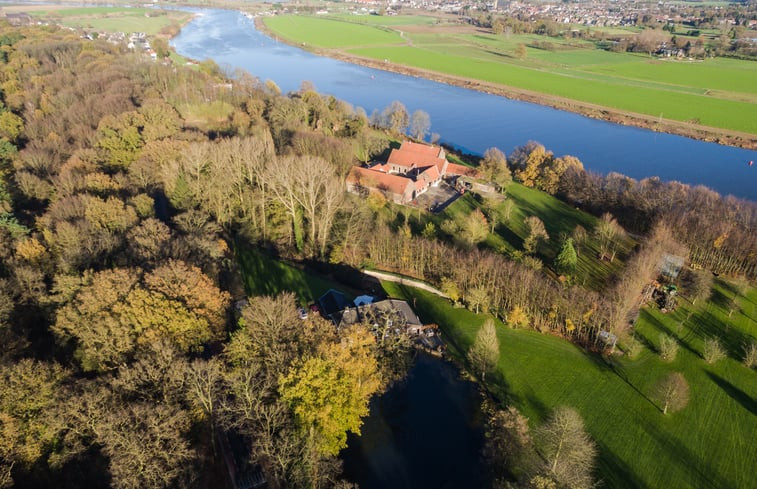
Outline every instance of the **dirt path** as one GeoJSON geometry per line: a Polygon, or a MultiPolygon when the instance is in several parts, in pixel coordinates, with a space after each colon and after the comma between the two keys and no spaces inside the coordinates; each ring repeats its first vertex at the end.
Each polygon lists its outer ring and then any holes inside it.
{"type": "Polygon", "coordinates": [[[449,297],[441,291],[423,282],[417,280],[400,277],[387,273],[369,270],[364,270],[363,273],[365,274],[379,279],[397,283],[421,289],[445,298],[449,297]]]}

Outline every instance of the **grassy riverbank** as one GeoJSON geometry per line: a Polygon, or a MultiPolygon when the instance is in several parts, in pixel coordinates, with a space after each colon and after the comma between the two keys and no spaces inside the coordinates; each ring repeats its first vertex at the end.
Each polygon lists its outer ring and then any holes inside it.
{"type": "Polygon", "coordinates": [[[728,132],[745,140],[740,145],[748,147],[757,145],[757,120],[750,115],[757,110],[757,63],[726,59],[709,59],[705,61],[662,60],[643,55],[602,51],[589,41],[548,38],[531,35],[498,36],[472,26],[446,25],[431,25],[422,17],[387,17],[390,21],[371,20],[370,24],[364,22],[365,16],[356,17],[357,22],[348,21],[345,16],[333,18],[294,16],[278,16],[264,19],[266,29],[291,42],[325,54],[382,68],[432,78],[451,83],[553,106],[601,118],[707,139],[726,138],[728,132]],[[526,45],[526,56],[523,60],[515,55],[516,46],[526,45]]]}
{"type": "MultiPolygon", "coordinates": [[[[757,290],[753,288],[736,300],[739,306],[730,319],[722,298],[731,298],[735,293],[727,283],[718,281],[713,300],[693,305],[685,301],[673,315],[664,315],[655,310],[644,310],[636,326],[646,346],[636,360],[619,357],[605,359],[582,351],[571,343],[553,336],[498,326],[502,354],[491,387],[500,399],[513,403],[531,420],[532,426],[546,418],[555,407],[567,404],[579,410],[600,450],[598,475],[606,487],[623,488],[654,487],[753,487],[755,483],[752,465],[757,456],[757,446],[752,442],[757,428],[757,385],[754,381],[754,373],[739,363],[741,340],[757,336],[756,310],[757,290]],[[673,371],[682,372],[691,387],[691,402],[682,411],[664,416],[650,394],[653,385],[666,374],[673,371]],[[707,365],[701,357],[704,337],[714,334],[720,336],[730,356],[713,365],[707,365]],[[675,336],[682,346],[673,363],[662,362],[656,352],[660,331],[675,336]]],[[[419,290],[384,282],[384,288],[393,296],[413,298],[422,320],[440,325],[454,355],[462,358],[486,317],[452,307],[448,301],[419,290]]]]}

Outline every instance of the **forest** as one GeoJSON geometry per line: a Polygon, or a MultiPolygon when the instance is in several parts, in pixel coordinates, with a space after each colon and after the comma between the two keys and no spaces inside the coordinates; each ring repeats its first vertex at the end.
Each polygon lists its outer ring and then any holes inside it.
{"type": "MultiPolygon", "coordinates": [[[[538,143],[526,143],[509,156],[493,148],[483,158],[463,157],[504,190],[516,184],[545,192],[594,215],[595,225],[550,238],[540,218],[529,218],[522,250],[508,251],[486,245],[483,232],[508,220],[500,207],[486,207],[438,226],[375,195],[347,195],[344,180],[352,167],[385,155],[411,125],[424,126],[423,114],[410,115],[399,102],[372,116],[341,101],[321,95],[306,83],[297,93],[282,94],[276,85],[239,72],[230,77],[211,61],[202,61],[196,69],[152,61],[118,46],[52,27],[3,28],[0,38],[0,334],[6,346],[0,352],[0,487],[213,487],[227,476],[223,453],[231,443],[272,487],[353,487],[341,478],[339,455],[349,431],[358,435],[370,398],[403,377],[412,351],[408,338],[377,342],[367,323],[338,330],[325,318],[297,316],[298,298],[290,292],[248,298],[236,255],[245,246],[289,262],[350,269],[375,268],[419,278],[438,287],[457,303],[521,327],[558,335],[588,349],[599,349],[599,332],[608,330],[630,345],[634,340],[630,326],[640,307],[639,296],[665,254],[685,255],[691,263],[691,291],[712,272],[751,281],[757,276],[757,204],[673,182],[591,174],[574,157],[556,157],[538,143]],[[592,288],[570,282],[576,254],[594,249],[600,261],[624,264],[592,288]]],[[[517,454],[524,477],[509,483],[531,487],[590,487],[594,449],[573,410],[559,410],[536,432],[540,451],[517,454]],[[582,448],[578,472],[559,465],[554,444],[562,425],[582,448]]],[[[513,459],[512,447],[524,442],[523,418],[512,408],[492,407],[494,441],[486,446],[490,460],[513,459]]],[[[488,362],[483,351],[472,362],[474,367],[488,362]]]]}

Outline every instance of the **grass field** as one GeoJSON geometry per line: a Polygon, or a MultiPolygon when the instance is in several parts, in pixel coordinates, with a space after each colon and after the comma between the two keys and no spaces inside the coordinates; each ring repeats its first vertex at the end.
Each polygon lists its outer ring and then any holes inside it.
{"type": "Polygon", "coordinates": [[[706,126],[757,134],[757,119],[752,114],[757,113],[757,63],[730,59],[709,59],[704,61],[662,60],[639,54],[609,52],[597,49],[588,41],[565,40],[529,35],[496,36],[483,31],[473,32],[437,29],[426,19],[372,16],[369,25],[356,23],[351,17],[344,21],[311,17],[282,16],[265,19],[266,25],[280,36],[297,42],[379,60],[387,59],[393,63],[512,87],[661,118],[699,123],[706,126]],[[515,47],[521,43],[527,45],[527,58],[522,60],[515,57],[515,47]],[[424,25],[425,29],[407,29],[411,19],[414,27],[424,25]],[[391,19],[380,25],[380,19],[391,19]]]}
{"type": "Polygon", "coordinates": [[[403,38],[396,32],[370,25],[360,25],[336,20],[310,17],[288,16],[278,16],[265,19],[266,25],[284,37],[295,42],[323,48],[341,48],[349,46],[364,46],[401,43],[403,38]]]}
{"type": "MultiPolygon", "coordinates": [[[[499,398],[515,404],[531,421],[532,426],[546,418],[555,407],[568,404],[581,412],[589,432],[600,448],[598,476],[604,483],[603,487],[622,488],[750,488],[757,484],[754,468],[757,446],[754,442],[757,431],[757,384],[754,371],[749,371],[734,358],[740,359],[740,343],[745,338],[757,337],[757,289],[752,288],[746,296],[739,299],[740,308],[729,321],[722,300],[733,295],[728,285],[719,281],[712,301],[693,306],[686,302],[673,315],[664,315],[655,310],[644,310],[636,326],[647,346],[635,361],[618,356],[606,359],[584,352],[565,340],[531,331],[513,330],[500,325],[501,356],[496,372],[493,389],[499,398]],[[690,386],[692,400],[683,411],[665,416],[649,394],[653,385],[664,375],[673,371],[683,372],[690,386]],[[704,335],[719,335],[728,348],[730,357],[708,366],[700,357],[704,335]],[[655,352],[661,330],[676,336],[682,346],[677,359],[671,364],[663,363],[655,352]],[[684,320],[679,334],[678,324],[684,320]]],[[[467,350],[485,317],[452,307],[446,300],[415,289],[384,282],[384,287],[392,296],[414,298],[422,320],[439,324],[455,356],[467,350]]]]}
{"type": "Polygon", "coordinates": [[[153,35],[158,33],[167,26],[174,24],[181,24],[190,18],[192,14],[179,11],[160,11],[155,9],[119,7],[83,7],[81,8],[65,8],[31,11],[30,14],[41,18],[54,20],[63,26],[110,32],[143,32],[149,35],[153,35]]]}
{"type": "MultiPolygon", "coordinates": [[[[569,206],[563,202],[548,194],[513,182],[507,188],[507,197],[513,204],[510,221],[497,224],[494,233],[489,234],[484,244],[495,251],[510,254],[515,251],[523,251],[523,242],[528,234],[524,221],[527,216],[537,216],[543,221],[550,237],[549,241],[540,246],[536,255],[549,269],[560,250],[562,236],[569,236],[577,225],[582,226],[590,236],[597,223],[597,217],[569,206]]],[[[624,259],[634,246],[634,240],[628,237],[623,239],[617,253],[617,257],[612,263],[598,260],[598,245],[591,236],[578,249],[579,255],[573,282],[598,291],[607,286],[608,280],[611,276],[620,272],[624,264],[624,259]]],[[[482,208],[481,203],[469,192],[432,219],[439,228],[443,220],[470,214],[475,208],[482,208]]],[[[498,206],[500,209],[506,205],[504,201],[498,206]]]]}
{"type": "Polygon", "coordinates": [[[355,292],[339,283],[308,272],[304,270],[271,258],[261,252],[251,248],[241,246],[236,249],[237,260],[240,265],[246,291],[250,296],[263,295],[275,295],[283,291],[292,291],[304,305],[313,302],[330,289],[337,289],[349,296],[355,292]]]}

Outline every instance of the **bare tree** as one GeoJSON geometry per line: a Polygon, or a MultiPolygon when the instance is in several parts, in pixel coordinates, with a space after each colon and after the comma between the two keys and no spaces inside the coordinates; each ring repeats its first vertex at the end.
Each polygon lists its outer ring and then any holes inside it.
{"type": "Polygon", "coordinates": [[[500,346],[493,320],[488,319],[479,330],[474,341],[469,350],[468,355],[469,360],[476,371],[480,373],[482,382],[485,382],[485,376],[487,372],[491,371],[495,368],[500,356],[500,346]]]}
{"type": "Polygon", "coordinates": [[[668,362],[672,362],[675,358],[679,349],[679,345],[677,341],[672,337],[664,333],[660,333],[660,342],[659,347],[660,355],[663,360],[668,362]]]}
{"type": "Polygon", "coordinates": [[[594,469],[597,452],[596,446],[585,430],[583,420],[575,409],[568,407],[558,407],[548,421],[535,432],[536,448],[544,459],[546,472],[561,486],[580,489],[593,487],[594,483],[592,473],[594,469]]]}
{"type": "Polygon", "coordinates": [[[684,375],[678,372],[673,372],[662,379],[655,387],[653,393],[654,398],[662,404],[662,410],[663,414],[667,414],[669,410],[675,412],[684,408],[687,404],[689,400],[689,387],[684,375]]]}
{"type": "Polygon", "coordinates": [[[743,364],[748,368],[753,368],[757,363],[757,343],[753,340],[745,343],[743,347],[744,353],[743,364]]]}
{"type": "Polygon", "coordinates": [[[703,357],[705,361],[709,364],[715,363],[726,356],[726,352],[720,342],[716,337],[710,337],[705,339],[704,344],[703,353],[703,357]]]}
{"type": "Polygon", "coordinates": [[[422,110],[416,110],[411,114],[409,131],[411,136],[417,139],[423,139],[430,129],[431,125],[430,117],[428,113],[422,110]]]}

